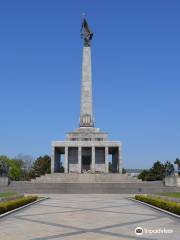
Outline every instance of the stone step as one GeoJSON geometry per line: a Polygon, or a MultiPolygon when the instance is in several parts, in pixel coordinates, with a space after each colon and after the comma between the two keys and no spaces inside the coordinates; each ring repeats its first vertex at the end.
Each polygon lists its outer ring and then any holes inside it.
{"type": "Polygon", "coordinates": [[[75,182],[71,180],[61,180],[45,179],[44,180],[42,179],[40,180],[36,180],[33,182],[32,180],[32,183],[36,184],[37,183],[42,183],[40,182],[45,183],[134,183],[138,182],[137,183],[141,181],[131,180],[123,180],[119,181],[111,180],[112,181],[108,180],[104,181],[103,182],[99,180],[100,181],[90,181],[86,179],[85,181],[77,181],[75,182]]]}
{"type": "Polygon", "coordinates": [[[142,181],[134,177],[131,177],[125,174],[82,174],[72,173],[68,174],[60,173],[54,173],[52,174],[47,174],[43,176],[31,180],[31,182],[36,183],[41,183],[39,182],[46,183],[56,183],[54,182],[61,183],[84,183],[88,183],[113,182],[117,182],[121,183],[126,182],[140,182],[142,181]]]}

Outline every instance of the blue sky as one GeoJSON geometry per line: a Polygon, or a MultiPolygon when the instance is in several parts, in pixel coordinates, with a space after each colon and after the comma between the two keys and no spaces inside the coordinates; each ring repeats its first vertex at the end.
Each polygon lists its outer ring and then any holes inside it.
{"type": "Polygon", "coordinates": [[[123,153],[124,167],[133,168],[143,168],[150,167],[155,160],[167,160],[174,161],[176,157],[180,157],[180,29],[180,1],[130,0],[126,1],[112,0],[87,1],[79,0],[74,1],[66,0],[48,0],[11,1],[0,1],[0,153],[12,157],[20,153],[29,154],[35,157],[43,154],[50,153],[51,149],[50,145],[52,140],[64,140],[66,132],[78,128],[80,94],[82,47],[80,36],[81,14],[85,12],[94,34],[92,45],[92,57],[94,109],[96,127],[109,132],[110,140],[121,140],[123,144],[123,153]]]}

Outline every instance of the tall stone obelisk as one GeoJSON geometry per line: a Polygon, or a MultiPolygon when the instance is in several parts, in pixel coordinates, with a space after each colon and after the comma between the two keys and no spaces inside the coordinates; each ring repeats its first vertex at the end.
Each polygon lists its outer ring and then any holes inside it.
{"type": "MultiPolygon", "coordinates": [[[[65,155],[64,156],[64,169],[65,173],[105,173],[109,173],[109,155],[112,155],[112,173],[122,173],[121,147],[121,143],[117,141],[108,141],[108,133],[100,131],[100,129],[94,127],[93,111],[92,90],[91,63],[91,47],[90,45],[93,35],[87,23],[86,19],[83,19],[81,31],[81,35],[84,41],[83,47],[82,68],[81,98],[80,115],[79,128],[75,129],[75,131],[69,132],[66,135],[66,141],[53,141],[52,146],[52,150],[51,171],[52,173],[60,171],[60,166],[61,156],[65,155]]],[[[90,180],[89,176],[86,178],[90,180]]],[[[80,179],[79,177],[76,179],[80,179]]]]}
{"type": "Polygon", "coordinates": [[[90,42],[92,39],[93,33],[91,32],[87,22],[84,18],[82,25],[81,31],[81,35],[84,39],[83,53],[82,64],[82,75],[81,94],[80,114],[80,127],[94,127],[93,111],[92,94],[92,85],[91,66],[91,51],[90,42]]]}

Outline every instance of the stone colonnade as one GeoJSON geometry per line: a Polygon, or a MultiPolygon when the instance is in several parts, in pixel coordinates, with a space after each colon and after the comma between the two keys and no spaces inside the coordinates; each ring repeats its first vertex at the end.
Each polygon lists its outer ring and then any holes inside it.
{"type": "Polygon", "coordinates": [[[58,172],[60,168],[61,156],[64,155],[64,169],[65,173],[75,172],[79,173],[90,170],[92,172],[99,172],[108,173],[109,171],[109,155],[112,155],[112,172],[116,173],[114,172],[122,173],[121,149],[121,146],[116,144],[114,145],[111,143],[110,145],[106,144],[104,147],[101,143],[101,145],[82,145],[78,144],[76,145],[72,144],[68,145],[68,143],[64,142],[65,144],[60,145],[60,143],[52,146],[51,172],[54,173],[54,172],[58,172]]]}

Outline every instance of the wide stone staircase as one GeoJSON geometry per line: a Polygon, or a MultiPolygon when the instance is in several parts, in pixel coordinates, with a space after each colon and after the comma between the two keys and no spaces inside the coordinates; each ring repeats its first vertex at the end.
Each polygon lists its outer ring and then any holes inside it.
{"type": "Polygon", "coordinates": [[[35,178],[37,179],[32,179],[31,182],[36,183],[137,183],[142,181],[134,177],[131,177],[125,174],[92,174],[84,173],[86,174],[70,173],[67,174],[63,173],[51,173],[53,174],[48,174],[35,178]]]}
{"type": "Polygon", "coordinates": [[[60,173],[54,173],[52,174],[47,174],[45,175],[30,181],[12,181],[9,186],[0,186],[0,192],[6,191],[10,191],[22,193],[33,193],[40,194],[38,193],[49,194],[57,193],[64,194],[125,194],[150,193],[180,191],[180,188],[176,187],[165,187],[162,181],[150,182],[142,182],[136,178],[125,175],[119,174],[80,174],[72,173],[68,174],[60,173]]]}

